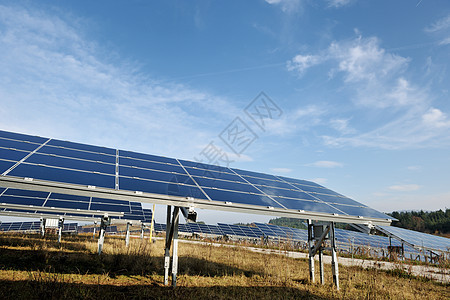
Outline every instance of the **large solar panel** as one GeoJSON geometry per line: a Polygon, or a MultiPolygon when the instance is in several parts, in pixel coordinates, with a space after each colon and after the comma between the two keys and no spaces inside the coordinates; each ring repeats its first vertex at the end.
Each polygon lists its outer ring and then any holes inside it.
{"type": "Polygon", "coordinates": [[[40,223],[39,221],[35,221],[33,222],[4,222],[0,223],[0,231],[6,231],[4,232],[11,231],[38,231],[40,228],[40,223]]]}
{"type": "Polygon", "coordinates": [[[377,226],[378,229],[381,229],[381,231],[392,235],[412,245],[417,248],[421,248],[442,251],[446,252],[450,252],[450,239],[443,237],[433,235],[415,231],[405,229],[397,227],[385,226],[377,226]]]}
{"type": "Polygon", "coordinates": [[[80,195],[101,195],[108,194],[115,199],[125,199],[133,201],[180,205],[223,210],[241,211],[257,213],[329,220],[346,220],[355,223],[366,223],[370,221],[377,224],[389,224],[392,218],[313,182],[278,176],[187,161],[158,156],[26,135],[10,132],[0,131],[0,180],[4,186],[50,191],[70,190],[69,194],[80,195]]]}

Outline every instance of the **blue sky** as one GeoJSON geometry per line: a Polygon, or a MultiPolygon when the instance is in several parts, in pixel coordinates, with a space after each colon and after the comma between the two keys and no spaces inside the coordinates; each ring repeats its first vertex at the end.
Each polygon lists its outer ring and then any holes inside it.
{"type": "MultiPolygon", "coordinates": [[[[315,181],[381,211],[406,210],[436,210],[450,207],[450,104],[449,100],[450,3],[445,0],[374,1],[352,0],[180,1],[0,1],[0,129],[193,160],[211,141],[234,161],[229,166],[315,181]],[[235,154],[219,136],[238,117],[258,136],[241,154],[235,154]],[[260,127],[243,111],[263,91],[282,112],[260,127]]],[[[200,219],[210,223],[266,220],[270,218],[200,211],[200,219]]]]}

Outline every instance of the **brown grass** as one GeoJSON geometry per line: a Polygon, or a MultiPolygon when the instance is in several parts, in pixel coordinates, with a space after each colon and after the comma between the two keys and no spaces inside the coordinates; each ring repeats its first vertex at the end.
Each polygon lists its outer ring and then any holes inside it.
{"type": "Polygon", "coordinates": [[[331,283],[331,266],[325,265],[325,285],[309,283],[308,265],[306,260],[288,258],[284,256],[254,253],[238,248],[218,247],[179,243],[179,274],[176,288],[163,287],[163,241],[151,243],[147,240],[132,239],[130,247],[126,249],[124,239],[108,237],[101,257],[97,255],[97,243],[90,237],[65,237],[61,247],[52,239],[42,240],[38,237],[1,234],[0,239],[0,299],[172,299],[176,298],[193,299],[385,299],[450,299],[449,286],[414,277],[402,271],[363,270],[359,268],[339,266],[341,291],[337,291],[331,283]]]}

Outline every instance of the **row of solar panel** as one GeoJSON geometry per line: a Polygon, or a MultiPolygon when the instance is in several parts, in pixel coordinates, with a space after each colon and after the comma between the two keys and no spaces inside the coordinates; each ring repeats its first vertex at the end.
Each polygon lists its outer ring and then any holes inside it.
{"type": "Polygon", "coordinates": [[[0,174],[18,177],[30,177],[43,180],[84,185],[90,185],[113,189],[118,188],[126,190],[213,200],[227,202],[328,213],[381,218],[385,219],[389,217],[349,198],[343,196],[313,182],[253,172],[210,165],[158,156],[137,153],[43,138],[0,131],[0,174]]]}
{"type": "MultiPolygon", "coordinates": [[[[278,239],[289,240],[297,242],[307,242],[308,236],[307,230],[260,223],[254,223],[255,227],[249,226],[245,226],[226,224],[211,225],[195,223],[180,224],[179,231],[192,234],[214,235],[221,236],[231,236],[255,239],[265,237],[273,239],[278,239]]],[[[385,249],[389,246],[401,246],[401,242],[384,236],[374,235],[369,235],[364,233],[340,229],[335,229],[336,242],[341,245],[359,245],[385,249]]],[[[405,237],[404,240],[418,247],[423,246],[437,250],[449,252],[450,248],[450,239],[424,234],[420,235],[427,235],[427,241],[435,241],[428,244],[419,244],[411,239],[407,239],[403,234],[399,234],[400,237],[405,237]],[[442,242],[437,246],[436,241],[442,242]]],[[[415,232],[395,227],[384,226],[393,232],[408,232],[409,237],[414,237],[415,232]]],[[[420,254],[419,250],[412,248],[404,244],[405,252],[420,254]]],[[[155,231],[165,231],[165,224],[155,223],[155,231]]]]}
{"type": "Polygon", "coordinates": [[[79,196],[55,193],[14,189],[0,188],[0,204],[4,206],[10,205],[14,205],[14,208],[9,207],[0,209],[0,211],[5,213],[10,212],[23,213],[27,215],[40,213],[59,215],[57,216],[87,217],[100,218],[105,213],[116,212],[123,213],[122,217],[114,216],[111,217],[126,220],[135,220],[145,222],[151,222],[151,210],[143,209],[141,203],[92,197],[79,196]],[[91,212],[93,215],[81,214],[79,210],[91,212]],[[56,210],[49,212],[48,209],[56,210]],[[41,211],[44,207],[46,211],[41,211]]]}
{"type": "MultiPolygon", "coordinates": [[[[33,222],[4,222],[0,223],[0,231],[36,231],[40,230],[41,221],[35,221],[33,222]]],[[[63,232],[76,232],[78,227],[78,223],[67,223],[63,224],[63,232]]]]}
{"type": "MultiPolygon", "coordinates": [[[[83,227],[79,226],[78,228],[78,232],[81,233],[92,233],[94,232],[94,228],[97,233],[99,232],[99,228],[98,226],[94,227],[83,227]]],[[[114,233],[118,232],[117,227],[118,226],[109,226],[106,228],[106,232],[109,233],[114,233]]]]}

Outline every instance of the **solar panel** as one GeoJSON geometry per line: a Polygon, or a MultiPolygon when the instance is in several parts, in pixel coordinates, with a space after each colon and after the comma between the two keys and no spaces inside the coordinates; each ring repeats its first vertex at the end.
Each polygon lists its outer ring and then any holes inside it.
{"type": "Polygon", "coordinates": [[[40,224],[39,220],[34,222],[4,222],[0,224],[0,231],[5,231],[3,232],[12,231],[38,231],[40,228],[40,224]]]}
{"type": "Polygon", "coordinates": [[[284,177],[187,161],[152,155],[38,137],[8,132],[0,131],[0,180],[4,186],[49,191],[66,191],[70,194],[103,198],[106,192],[109,198],[143,202],[179,205],[183,203],[201,208],[237,211],[327,220],[343,220],[359,223],[389,224],[392,218],[351,199],[312,182],[284,177]]]}
{"type": "Polygon", "coordinates": [[[432,249],[435,250],[447,252],[450,252],[450,239],[443,237],[433,235],[415,231],[405,229],[397,227],[385,226],[376,226],[384,232],[388,233],[397,237],[402,240],[406,241],[408,243],[413,245],[418,248],[432,249]]]}
{"type": "Polygon", "coordinates": [[[145,221],[146,216],[151,218],[151,210],[146,211],[147,215],[145,216],[141,203],[118,200],[90,197],[45,192],[13,189],[0,188],[0,207],[9,209],[4,211],[5,213],[9,211],[35,213],[54,213],[62,215],[81,216],[89,216],[95,218],[99,218],[106,213],[113,218],[124,220],[128,220],[145,221]]]}

